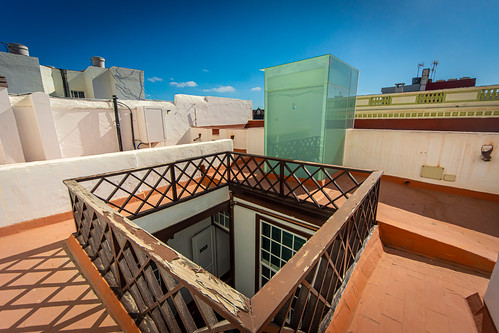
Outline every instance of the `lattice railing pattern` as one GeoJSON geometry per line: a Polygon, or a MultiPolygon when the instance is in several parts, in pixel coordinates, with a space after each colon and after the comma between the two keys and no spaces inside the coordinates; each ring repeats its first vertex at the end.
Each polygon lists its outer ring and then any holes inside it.
{"type": "Polygon", "coordinates": [[[321,164],[268,158],[230,152],[210,155],[153,167],[94,176],[83,179],[64,181],[69,189],[76,226],[76,237],[90,258],[116,294],[141,330],[165,332],[216,332],[233,329],[252,332],[273,331],[288,331],[315,332],[331,306],[333,297],[340,286],[375,221],[381,172],[368,172],[368,177],[361,183],[354,178],[349,169],[321,164]],[[337,211],[251,300],[244,296],[164,244],[123,216],[128,214],[132,217],[188,199],[227,184],[305,204],[321,209],[331,209],[337,211]]]}
{"type": "Polygon", "coordinates": [[[125,216],[135,218],[163,209],[176,203],[190,199],[202,194],[219,188],[228,184],[226,171],[227,159],[227,153],[214,154],[182,160],[167,164],[103,174],[90,177],[85,177],[78,180],[87,190],[125,216]]]}
{"type": "Polygon", "coordinates": [[[323,138],[319,136],[309,137],[301,139],[292,140],[288,140],[271,144],[268,145],[269,151],[269,155],[274,156],[281,158],[294,159],[298,160],[313,161],[318,161],[319,156],[321,156],[322,144],[323,138]]]}
{"type": "MultiPolygon", "coordinates": [[[[319,325],[331,307],[333,297],[340,287],[345,277],[346,272],[353,263],[364,241],[375,223],[379,189],[379,179],[362,202],[343,224],[338,232],[331,238],[319,257],[297,287],[293,290],[268,327],[269,331],[277,327],[281,330],[288,327],[294,331],[317,332],[319,325]],[[298,297],[292,297],[295,293],[298,297]]],[[[300,259],[301,254],[308,250],[305,245],[295,256],[300,259]]],[[[319,238],[323,235],[317,234],[313,236],[319,238]]]]}
{"type": "MultiPolygon", "coordinates": [[[[237,186],[267,195],[272,195],[290,201],[333,212],[360,186],[361,182],[353,176],[350,169],[324,164],[297,161],[231,152],[223,152],[155,166],[109,173],[77,179],[87,190],[125,216],[134,219],[165,208],[179,202],[188,200],[224,186],[237,186]]],[[[367,170],[355,170],[362,173],[369,174],[367,170]]]]}
{"type": "MultiPolygon", "coordinates": [[[[266,195],[271,195],[308,205],[320,209],[328,209],[333,212],[360,186],[361,182],[355,178],[349,170],[341,167],[309,162],[301,162],[267,157],[263,158],[255,155],[245,154],[233,154],[231,168],[230,186],[237,186],[260,192],[266,195]]],[[[365,169],[358,172],[369,173],[365,169]]]]}
{"type": "MultiPolygon", "coordinates": [[[[130,222],[114,220],[112,211],[103,204],[104,208],[98,206],[78,194],[78,184],[69,184],[74,217],[76,224],[76,238],[142,332],[195,332],[228,330],[235,327],[220,314],[214,311],[214,307],[207,304],[201,295],[192,292],[192,288],[180,277],[173,272],[166,259],[183,260],[176,252],[165,246],[159,247],[159,251],[151,250],[151,245],[158,240],[130,222]],[[133,229],[140,229],[138,234],[133,229]]],[[[210,275],[197,265],[187,262],[185,269],[195,270],[198,275],[206,274],[209,281],[210,275]]],[[[244,296],[238,295],[234,290],[236,296],[244,303],[244,296]]]]}

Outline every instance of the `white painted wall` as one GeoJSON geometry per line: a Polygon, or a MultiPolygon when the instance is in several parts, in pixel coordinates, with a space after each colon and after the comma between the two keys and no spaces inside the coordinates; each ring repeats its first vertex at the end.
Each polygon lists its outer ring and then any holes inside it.
{"type": "MultiPolygon", "coordinates": [[[[52,115],[45,115],[42,122],[46,123],[53,118],[56,133],[61,156],[66,158],[116,152],[118,148],[113,106],[111,100],[89,100],[52,97],[44,109],[50,106],[52,115]]],[[[168,101],[136,100],[120,100],[132,109],[135,135],[138,139],[138,129],[136,107],[143,106],[158,107],[163,109],[165,122],[164,127],[167,137],[166,142],[159,142],[152,145],[154,147],[168,146],[193,142],[190,131],[190,125],[193,121],[193,109],[186,108],[191,97],[202,100],[199,105],[205,114],[218,114],[225,112],[225,116],[235,124],[246,123],[251,116],[251,101],[245,101],[222,98],[217,98],[213,101],[209,98],[195,96],[179,95],[175,99],[180,106],[168,101]]],[[[19,115],[28,151],[29,161],[45,159],[44,155],[39,152],[41,148],[31,149],[36,146],[32,141],[40,142],[41,135],[36,129],[40,120],[36,116],[30,96],[10,96],[11,103],[19,115]]],[[[130,112],[128,108],[119,105],[122,142],[125,150],[133,150],[131,133],[130,112]]],[[[246,144],[245,132],[237,134],[237,143],[241,148],[246,144]]],[[[208,125],[217,125],[218,117],[202,120],[208,125]]],[[[37,98],[41,98],[42,93],[38,93],[37,98]]],[[[149,145],[141,145],[140,148],[145,148],[149,145]]],[[[141,141],[135,141],[137,146],[141,141]]]]}
{"type": "Polygon", "coordinates": [[[16,121],[15,115],[11,106],[7,90],[8,89],[0,86],[0,144],[1,148],[0,157],[0,164],[17,163],[23,162],[25,161],[16,121]]]}
{"type": "Polygon", "coordinates": [[[265,140],[264,135],[264,128],[262,127],[256,127],[254,128],[249,128],[248,127],[246,137],[247,135],[247,153],[260,155],[264,155],[264,144],[265,140]]]}
{"type": "MultiPolygon", "coordinates": [[[[61,151],[63,157],[73,157],[107,153],[119,151],[117,135],[115,124],[114,110],[111,101],[99,100],[92,101],[77,99],[55,98],[51,98],[53,115],[59,143],[61,151]]],[[[121,134],[124,150],[132,150],[131,126],[130,121],[130,111],[127,109],[119,109],[121,134]]]]}
{"type": "MultiPolygon", "coordinates": [[[[251,298],[255,292],[255,264],[256,214],[264,216],[271,221],[276,221],[282,224],[311,235],[311,231],[302,227],[297,226],[286,221],[237,205],[234,205],[234,235],[235,251],[234,255],[235,259],[235,286],[238,291],[251,298]]],[[[241,199],[234,197],[234,202],[240,202],[253,207],[269,211],[269,209],[241,199]]],[[[274,212],[279,215],[304,223],[305,222],[280,213],[274,212]]]]}
{"type": "Polygon", "coordinates": [[[57,136],[50,100],[46,93],[37,92],[32,94],[25,96],[14,105],[14,113],[24,154],[25,161],[36,161],[61,158],[62,157],[57,136]]]}
{"type": "Polygon", "coordinates": [[[189,123],[190,127],[203,126],[221,125],[246,124],[252,117],[252,101],[218,97],[207,96],[205,97],[201,96],[181,95],[175,95],[174,102],[179,112],[188,115],[189,123]]]}
{"type": "MultiPolygon", "coordinates": [[[[209,217],[195,224],[190,226],[175,234],[174,238],[167,241],[167,245],[179,252],[191,260],[193,260],[192,245],[191,239],[197,234],[211,225],[211,217],[209,217]]],[[[169,211],[171,208],[166,209],[169,211]]]]}
{"type": "Polygon", "coordinates": [[[12,164],[0,166],[0,227],[69,211],[71,209],[68,192],[62,181],[66,179],[101,173],[140,167],[171,162],[189,157],[225,151],[232,150],[232,140],[227,140],[213,142],[151,149],[64,159],[36,162],[12,164]]]}
{"type": "Polygon", "coordinates": [[[38,58],[29,56],[20,55],[4,52],[0,52],[0,76],[6,76],[9,87],[9,92],[16,94],[36,92],[40,92],[43,91],[43,86],[39,62],[38,58]]]}
{"type": "Polygon", "coordinates": [[[229,200],[229,193],[228,186],[182,203],[180,203],[166,209],[145,216],[134,220],[134,223],[151,233],[154,233],[200,213],[229,200]]]}
{"type": "Polygon", "coordinates": [[[264,155],[264,127],[246,128],[243,129],[239,128],[223,128],[219,129],[219,134],[212,135],[212,128],[205,128],[195,127],[190,129],[190,135],[183,138],[192,142],[207,142],[220,139],[230,139],[233,134],[234,138],[234,149],[246,150],[247,153],[253,154],[264,155]],[[201,137],[198,141],[199,134],[201,134],[201,137]],[[192,140],[196,139],[196,141],[192,140]]]}
{"type": "Polygon", "coordinates": [[[415,131],[389,130],[352,129],[347,130],[344,157],[344,166],[383,170],[385,174],[435,184],[460,188],[489,193],[499,194],[499,133],[457,132],[415,131]],[[422,165],[437,166],[443,167],[445,174],[456,175],[456,181],[452,182],[441,180],[436,180],[420,177],[422,165]],[[492,161],[484,162],[481,158],[481,146],[493,144],[492,161]]]}
{"type": "Polygon", "coordinates": [[[499,266],[497,262],[499,262],[499,254],[495,266],[490,279],[488,287],[484,296],[484,301],[491,316],[496,328],[499,328],[499,266]]]}

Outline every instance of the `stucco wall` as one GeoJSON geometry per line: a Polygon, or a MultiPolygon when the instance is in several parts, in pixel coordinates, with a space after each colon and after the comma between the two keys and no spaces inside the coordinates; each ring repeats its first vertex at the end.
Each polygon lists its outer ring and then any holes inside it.
{"type": "Polygon", "coordinates": [[[247,123],[249,119],[252,119],[252,100],[242,100],[218,97],[204,96],[181,95],[175,95],[174,102],[177,107],[178,112],[188,115],[189,121],[189,125],[193,127],[202,126],[243,124],[247,123]]]}
{"type": "Polygon", "coordinates": [[[167,240],[167,245],[174,249],[191,260],[193,260],[192,243],[192,237],[211,225],[211,217],[209,217],[176,233],[173,239],[167,240]]]}
{"type": "Polygon", "coordinates": [[[0,157],[0,164],[17,163],[25,161],[22,147],[17,126],[17,124],[13,109],[11,106],[7,90],[8,89],[0,86],[0,144],[1,148],[0,157]]]}
{"type": "Polygon", "coordinates": [[[347,131],[344,156],[344,166],[383,170],[386,175],[401,177],[430,183],[490,193],[499,194],[499,133],[443,132],[388,130],[351,129],[347,131]],[[431,179],[421,177],[421,165],[436,166],[444,168],[444,174],[456,175],[455,182],[431,179]],[[481,146],[490,144],[494,146],[491,161],[486,162],[481,159],[481,146]]]}
{"type": "Polygon", "coordinates": [[[5,76],[9,85],[8,89],[10,93],[18,94],[32,92],[44,92],[38,58],[34,57],[13,54],[4,52],[0,52],[0,76],[5,76]]]}
{"type": "Polygon", "coordinates": [[[47,94],[41,92],[37,92],[32,94],[25,96],[16,103],[14,107],[14,112],[25,158],[27,162],[61,158],[62,157],[57,136],[50,100],[47,94]]]}
{"type": "Polygon", "coordinates": [[[247,152],[253,154],[264,155],[264,140],[265,142],[264,133],[264,128],[262,127],[257,127],[255,128],[248,128],[247,131],[247,152]]]}
{"type": "Polygon", "coordinates": [[[164,210],[159,211],[134,220],[135,223],[152,234],[202,212],[229,200],[229,194],[228,187],[223,188],[219,189],[182,203],[175,205],[164,210]]]}
{"type": "Polygon", "coordinates": [[[195,142],[194,140],[201,142],[207,142],[220,139],[230,139],[234,135],[234,149],[244,150],[248,153],[253,154],[264,155],[264,128],[247,128],[243,129],[235,128],[223,128],[219,129],[219,134],[213,134],[212,128],[202,128],[196,127],[190,129],[190,135],[184,137],[185,143],[190,142],[195,142]],[[199,133],[202,136],[199,138],[199,133]]]}
{"type": "MultiPolygon", "coordinates": [[[[73,157],[107,153],[119,151],[118,147],[113,105],[111,100],[92,100],[51,97],[50,102],[54,124],[62,157],[73,157]]],[[[137,107],[141,106],[163,108],[164,128],[167,137],[166,141],[153,144],[154,147],[166,146],[193,142],[189,128],[194,121],[193,108],[188,108],[191,98],[204,100],[201,104],[206,114],[218,114],[224,111],[227,118],[234,124],[245,124],[251,117],[251,101],[244,101],[225,98],[217,98],[213,101],[209,98],[181,95],[175,98],[178,105],[169,101],[140,100],[119,100],[130,108],[134,114],[134,130],[136,139],[138,140],[137,107]]],[[[119,109],[122,141],[125,150],[133,150],[131,131],[130,110],[120,104],[119,109]]],[[[24,116],[31,114],[25,122],[36,122],[32,104],[27,102],[31,96],[10,96],[11,103],[14,107],[14,111],[23,112],[24,116]]],[[[241,133],[236,141],[239,149],[246,144],[245,133],[241,133]]],[[[208,126],[217,124],[218,118],[208,118],[203,122],[208,126]]],[[[135,143],[136,147],[141,141],[137,140],[135,143]]],[[[140,148],[150,147],[141,144],[140,148]]]]}
{"type": "Polygon", "coordinates": [[[114,83],[115,94],[118,98],[123,99],[134,99],[141,100],[145,99],[144,82],[144,72],[141,70],[131,69],[112,66],[109,70],[112,76],[114,83]]]}
{"type": "Polygon", "coordinates": [[[70,203],[67,190],[62,181],[66,179],[107,172],[171,162],[192,156],[196,156],[218,152],[232,150],[232,140],[222,140],[214,142],[151,149],[74,158],[61,159],[48,161],[12,164],[0,166],[0,227],[65,212],[70,210],[70,203]]]}

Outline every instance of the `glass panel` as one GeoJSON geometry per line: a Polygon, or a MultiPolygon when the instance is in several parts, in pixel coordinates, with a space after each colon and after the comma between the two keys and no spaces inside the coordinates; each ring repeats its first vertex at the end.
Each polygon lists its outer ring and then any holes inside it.
{"type": "Polygon", "coordinates": [[[289,232],[283,231],[283,244],[290,248],[292,248],[292,243],[293,237],[289,232]]]}
{"type": "Polygon", "coordinates": [[[279,270],[280,266],[280,261],[276,256],[272,255],[271,258],[271,264],[275,270],[279,270]]]}
{"type": "Polygon", "coordinates": [[[264,266],[262,268],[262,275],[265,277],[270,278],[270,269],[264,266]]]}
{"type": "Polygon", "coordinates": [[[281,230],[275,227],[272,227],[272,239],[278,242],[281,242],[281,230]]]}
{"type": "Polygon", "coordinates": [[[266,284],[268,281],[269,280],[263,277],[262,278],[262,286],[266,284]]]}
{"type": "Polygon", "coordinates": [[[270,225],[266,223],[262,222],[262,234],[266,236],[270,237],[270,225]]]}
{"type": "Polygon", "coordinates": [[[265,237],[262,237],[262,248],[268,251],[270,251],[270,240],[265,237]]]}
{"type": "Polygon", "coordinates": [[[283,247],[282,250],[282,259],[286,261],[288,261],[292,256],[292,251],[289,249],[285,247],[283,247]]]}
{"type": "MultiPolygon", "coordinates": [[[[353,127],[356,94],[357,90],[358,70],[332,55],[326,55],[273,67],[265,68],[265,106],[266,110],[265,125],[265,155],[269,156],[324,163],[342,164],[345,130],[353,127]]],[[[303,171],[299,171],[299,177],[303,177],[303,171]]],[[[322,178],[319,173],[316,178],[322,178]]]]}
{"type": "Polygon", "coordinates": [[[272,248],[271,252],[272,254],[280,257],[281,253],[280,255],[280,248],[281,248],[279,244],[275,242],[272,242],[272,248]]]}
{"type": "Polygon", "coordinates": [[[297,251],[301,248],[306,241],[306,240],[299,238],[295,236],[294,241],[294,250],[297,251]]]}
{"type": "Polygon", "coordinates": [[[265,260],[263,261],[269,262],[270,258],[270,257],[269,253],[262,250],[261,252],[262,260],[265,260]]]}

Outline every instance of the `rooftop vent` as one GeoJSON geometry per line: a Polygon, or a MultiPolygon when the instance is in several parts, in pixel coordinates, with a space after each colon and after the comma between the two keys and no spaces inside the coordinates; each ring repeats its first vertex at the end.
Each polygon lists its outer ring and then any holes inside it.
{"type": "Polygon", "coordinates": [[[92,65],[96,67],[106,68],[105,67],[105,58],[96,56],[92,57],[91,56],[92,65]]]}
{"type": "Polygon", "coordinates": [[[20,55],[29,56],[29,51],[28,47],[22,44],[16,43],[8,43],[8,48],[10,53],[20,55]]]}

